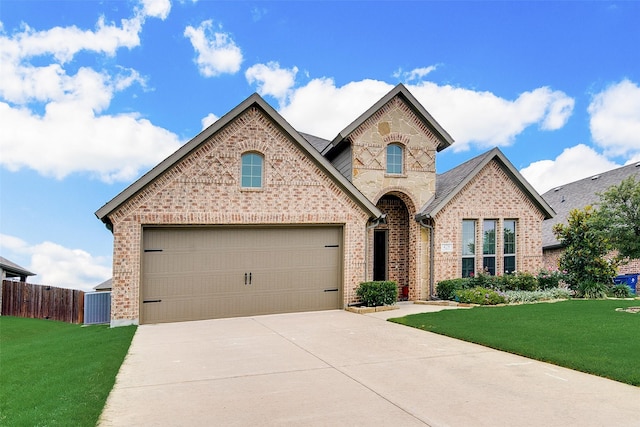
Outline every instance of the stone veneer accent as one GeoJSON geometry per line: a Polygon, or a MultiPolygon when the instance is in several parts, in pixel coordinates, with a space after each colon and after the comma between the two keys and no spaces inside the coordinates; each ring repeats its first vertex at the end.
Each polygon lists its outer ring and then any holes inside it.
{"type": "Polygon", "coordinates": [[[367,215],[334,181],[260,110],[253,107],[246,111],[145,187],[109,216],[113,226],[114,241],[112,303],[112,326],[139,323],[142,231],[145,225],[216,225],[247,224],[251,225],[324,224],[343,224],[343,276],[344,306],[356,300],[355,289],[365,278],[365,251],[367,215]],[[242,189],[239,183],[241,153],[254,150],[264,155],[264,179],[262,189],[242,189]]]}
{"type": "MultiPolygon", "coordinates": [[[[389,227],[388,278],[397,282],[400,287],[406,284],[409,286],[409,300],[426,299],[429,295],[426,288],[428,267],[424,262],[428,242],[422,229],[414,219],[417,210],[433,197],[435,190],[435,164],[436,148],[440,142],[433,132],[420,120],[404,101],[397,97],[392,99],[359,126],[349,137],[352,149],[352,182],[368,199],[377,203],[377,207],[389,215],[390,224],[377,227],[389,227]],[[401,145],[404,149],[404,173],[400,175],[391,175],[386,173],[386,146],[394,143],[401,145]],[[385,195],[397,196],[407,208],[406,214],[401,214],[398,206],[384,200],[385,195]],[[403,231],[400,227],[407,227],[403,231]]],[[[368,236],[368,257],[367,274],[370,279],[373,274],[373,229],[368,236]]]]}
{"type": "Polygon", "coordinates": [[[436,136],[424,125],[407,105],[398,98],[394,98],[355,130],[350,137],[352,144],[352,183],[370,200],[375,201],[393,189],[409,196],[414,206],[420,209],[435,193],[435,162],[436,148],[439,142],[436,136]],[[386,175],[386,146],[392,143],[396,143],[404,147],[404,175],[386,175]]]}
{"type": "Polygon", "coordinates": [[[508,219],[517,219],[516,232],[516,270],[527,271],[536,274],[543,265],[541,234],[541,223],[544,218],[541,212],[507,175],[495,159],[485,166],[435,217],[435,270],[434,275],[435,285],[439,280],[461,277],[462,231],[462,221],[466,219],[477,220],[476,231],[476,271],[482,271],[482,224],[485,219],[497,220],[496,273],[503,274],[503,242],[502,238],[503,220],[508,219]],[[443,244],[452,244],[452,252],[442,252],[443,244]]]}

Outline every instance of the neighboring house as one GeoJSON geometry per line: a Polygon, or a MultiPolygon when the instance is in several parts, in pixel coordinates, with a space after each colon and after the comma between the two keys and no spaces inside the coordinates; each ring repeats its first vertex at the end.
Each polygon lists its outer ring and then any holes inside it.
{"type": "Polygon", "coordinates": [[[29,276],[33,276],[37,274],[31,272],[20,266],[5,258],[0,256],[0,309],[2,306],[2,294],[3,292],[1,284],[3,280],[18,280],[26,283],[29,276]]]}
{"type": "Polygon", "coordinates": [[[112,290],[112,280],[111,278],[107,280],[94,287],[94,291],[99,292],[108,292],[112,290]]]}
{"type": "Polygon", "coordinates": [[[485,268],[493,274],[522,270],[535,271],[542,267],[542,221],[553,216],[551,208],[529,185],[497,148],[436,177],[436,153],[449,147],[454,141],[402,84],[397,86],[330,141],[299,133],[257,94],[252,95],[95,212],[114,235],[111,326],[342,308],[357,302],[356,287],[365,280],[392,280],[398,283],[400,296],[411,300],[430,299],[438,280],[469,275],[485,268]]]}
{"type": "Polygon", "coordinates": [[[5,258],[0,256],[0,279],[3,280],[9,279],[18,280],[21,282],[27,282],[27,277],[37,275],[31,272],[20,266],[5,258]]]}
{"type": "MultiPolygon", "coordinates": [[[[557,214],[554,218],[543,221],[543,248],[545,269],[557,270],[559,258],[563,251],[563,246],[556,238],[553,232],[553,227],[559,223],[567,224],[567,220],[571,210],[576,209],[580,210],[590,205],[597,206],[600,199],[599,194],[603,193],[612,186],[618,185],[624,180],[633,176],[640,182],[640,162],[601,173],[581,180],[559,186],[546,192],[542,196],[557,214]]],[[[631,274],[640,273],[640,260],[636,259],[622,266],[618,269],[619,274],[631,274]]]]}

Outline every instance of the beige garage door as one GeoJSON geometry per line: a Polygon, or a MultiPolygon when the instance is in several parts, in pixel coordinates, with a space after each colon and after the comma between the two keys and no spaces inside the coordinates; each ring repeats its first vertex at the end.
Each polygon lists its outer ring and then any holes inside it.
{"type": "Polygon", "coordinates": [[[155,323],[255,315],[262,314],[333,309],[342,307],[342,227],[266,228],[227,228],[145,228],[143,235],[143,258],[141,316],[141,323],[155,323]]]}

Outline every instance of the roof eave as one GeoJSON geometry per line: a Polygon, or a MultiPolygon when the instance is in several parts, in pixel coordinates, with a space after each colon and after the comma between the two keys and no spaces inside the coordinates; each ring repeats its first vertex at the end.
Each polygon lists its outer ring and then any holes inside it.
{"type": "Polygon", "coordinates": [[[521,190],[526,193],[538,208],[544,215],[545,219],[550,219],[555,216],[555,212],[548,204],[522,176],[500,150],[496,147],[486,154],[483,160],[476,165],[472,172],[467,175],[448,195],[432,207],[422,213],[424,214],[433,217],[439,213],[459,192],[463,188],[492,160],[497,159],[508,171],[512,179],[521,190]]]}
{"type": "Polygon", "coordinates": [[[440,152],[454,143],[453,139],[409,91],[403,84],[398,84],[393,89],[346,127],[331,141],[330,148],[325,154],[326,156],[333,151],[338,150],[344,144],[340,144],[347,139],[353,132],[376,112],[396,96],[402,96],[415,113],[420,117],[422,117],[428,126],[436,135],[440,141],[436,151],[440,152]]]}
{"type": "Polygon", "coordinates": [[[137,180],[107,203],[95,212],[96,217],[109,226],[110,224],[109,215],[167,170],[188,155],[213,135],[219,131],[252,106],[256,106],[264,111],[281,129],[292,137],[332,179],[356,201],[371,217],[378,218],[383,214],[349,182],[341,175],[335,169],[322,155],[258,94],[255,93],[249,97],[181,147],[175,152],[137,180]]]}

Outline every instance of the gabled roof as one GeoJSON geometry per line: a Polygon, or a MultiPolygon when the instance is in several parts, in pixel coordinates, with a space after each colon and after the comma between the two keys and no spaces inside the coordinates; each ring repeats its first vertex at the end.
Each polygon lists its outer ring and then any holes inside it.
{"type": "Polygon", "coordinates": [[[376,206],[363,195],[325,159],[322,155],[258,94],[256,92],[188,142],[136,181],[95,212],[96,216],[110,227],[109,215],[166,171],[186,157],[212,136],[222,129],[250,108],[256,107],[260,109],[286,134],[296,143],[301,150],[360,206],[373,218],[379,218],[382,214],[376,206]]]}
{"type": "Polygon", "coordinates": [[[401,97],[413,111],[434,133],[440,141],[436,151],[441,151],[451,145],[454,141],[453,139],[418,101],[403,84],[399,84],[339,133],[324,150],[322,154],[326,156],[330,154],[332,150],[340,150],[344,144],[345,140],[360,126],[387,103],[397,96],[401,97]]]}
{"type": "Polygon", "coordinates": [[[558,214],[555,218],[544,221],[542,227],[542,240],[543,248],[549,249],[561,246],[560,242],[556,239],[553,230],[554,225],[561,223],[566,223],[570,211],[574,209],[582,209],[587,206],[596,204],[600,198],[598,194],[603,193],[612,186],[620,184],[623,180],[633,176],[640,180],[640,162],[638,162],[566,184],[561,185],[544,193],[542,196],[552,207],[558,214]]]}
{"type": "Polygon", "coordinates": [[[492,160],[496,160],[503,168],[506,173],[513,181],[543,213],[545,218],[552,218],[554,215],[554,211],[536,191],[522,176],[505,156],[497,147],[487,152],[469,160],[454,168],[442,174],[436,175],[436,188],[435,197],[428,202],[420,211],[416,216],[418,219],[428,217],[433,217],[445,207],[452,199],[457,194],[492,160]]]}
{"type": "Polygon", "coordinates": [[[301,132],[298,133],[305,138],[320,154],[331,142],[330,141],[313,135],[301,132]]]}
{"type": "Polygon", "coordinates": [[[36,274],[31,272],[9,260],[5,258],[0,256],[0,268],[5,271],[14,274],[18,276],[35,276],[36,274]]]}

